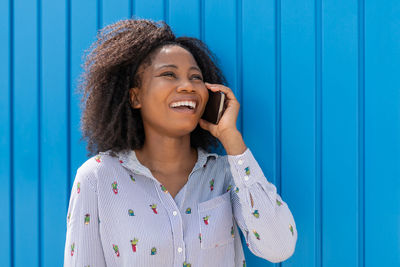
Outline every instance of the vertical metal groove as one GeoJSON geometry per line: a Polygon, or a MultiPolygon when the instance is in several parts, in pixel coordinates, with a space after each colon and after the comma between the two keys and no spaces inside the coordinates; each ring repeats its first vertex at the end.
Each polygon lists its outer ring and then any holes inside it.
{"type": "Polygon", "coordinates": [[[66,114],[67,126],[67,149],[66,147],[67,155],[67,176],[66,209],[68,213],[71,183],[71,124],[71,100],[70,96],[71,92],[71,0],[66,0],[66,59],[66,106],[67,110],[66,114]]]}
{"type": "MultiPolygon", "coordinates": [[[[279,195],[282,195],[282,179],[281,175],[282,149],[282,142],[281,133],[282,129],[281,114],[282,110],[281,109],[281,71],[281,0],[274,0],[275,8],[274,12],[275,14],[275,98],[276,96],[275,105],[275,134],[274,138],[275,142],[276,164],[275,168],[276,170],[276,179],[275,184],[277,184],[277,191],[279,195]]],[[[282,267],[282,263],[278,263],[274,266],[282,267]]]]}
{"type": "MultiPolygon", "coordinates": [[[[237,69],[236,73],[236,77],[237,93],[241,92],[240,93],[240,97],[238,101],[243,104],[243,80],[242,51],[242,0],[236,0],[236,65],[237,69]]],[[[240,116],[241,120],[240,129],[244,138],[243,118],[244,106],[245,105],[241,105],[241,109],[242,109],[240,113],[241,117],[240,116]]]]}
{"type": "Polygon", "coordinates": [[[199,0],[200,21],[199,25],[200,27],[200,38],[204,43],[205,39],[205,24],[204,11],[205,5],[204,1],[206,0],[199,0]]]}
{"type": "Polygon", "coordinates": [[[364,0],[359,0],[358,3],[358,123],[358,165],[359,174],[358,181],[358,188],[359,192],[358,199],[358,218],[357,216],[359,230],[358,243],[358,261],[359,259],[358,267],[365,267],[365,4],[364,0]]]}
{"type": "Polygon", "coordinates": [[[275,135],[276,153],[277,166],[276,167],[277,172],[276,175],[276,184],[278,184],[278,194],[282,195],[281,194],[282,181],[281,180],[281,126],[281,90],[282,90],[281,85],[281,0],[275,0],[275,93],[276,97],[275,104],[276,102],[275,113],[275,126],[276,131],[275,135]]]}
{"type": "Polygon", "coordinates": [[[10,258],[11,267],[14,267],[15,263],[15,253],[14,230],[14,218],[15,214],[14,209],[14,152],[13,154],[14,146],[14,116],[13,112],[14,106],[14,98],[13,94],[14,88],[14,41],[14,9],[13,0],[9,0],[9,23],[10,27],[9,32],[9,50],[10,48],[9,57],[9,81],[10,79],[9,92],[10,99],[9,101],[10,105],[9,109],[10,119],[10,142],[9,146],[10,160],[10,186],[9,190],[10,194],[10,235],[9,233],[10,241],[10,254],[11,260],[10,258]]]}
{"type": "Polygon", "coordinates": [[[316,171],[315,200],[316,198],[315,206],[316,214],[315,218],[316,244],[317,251],[316,252],[315,266],[322,266],[323,260],[323,234],[322,215],[323,217],[322,190],[322,169],[323,171],[322,160],[322,0],[315,0],[315,93],[315,115],[316,123],[315,130],[316,142],[315,146],[316,150],[316,171]]]}
{"type": "Polygon", "coordinates": [[[164,0],[163,5],[164,3],[164,20],[168,25],[169,21],[169,0],[164,0]]]}
{"type": "Polygon", "coordinates": [[[135,14],[135,0],[130,0],[130,6],[131,4],[130,9],[130,17],[133,17],[135,14]]]}
{"type": "Polygon", "coordinates": [[[96,24],[97,28],[97,32],[98,31],[102,28],[102,0],[97,0],[97,26],[96,24]]]}
{"type": "MultiPolygon", "coordinates": [[[[42,21],[41,16],[42,14],[41,9],[42,7],[41,0],[37,0],[37,88],[38,110],[38,170],[38,229],[38,248],[43,248],[42,233],[42,212],[41,181],[41,149],[41,109],[42,103],[41,98],[42,84],[41,77],[42,71],[41,69],[42,63],[41,59],[42,55],[41,51],[42,47],[41,36],[42,38],[41,23],[42,21]]],[[[38,262],[38,266],[42,266],[42,251],[44,250],[39,249],[38,262]]]]}

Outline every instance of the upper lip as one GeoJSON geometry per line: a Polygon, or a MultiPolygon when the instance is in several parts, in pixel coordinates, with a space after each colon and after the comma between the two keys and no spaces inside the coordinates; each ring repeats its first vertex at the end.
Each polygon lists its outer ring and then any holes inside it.
{"type": "Polygon", "coordinates": [[[173,100],[169,103],[169,106],[171,106],[171,104],[175,102],[186,101],[192,101],[196,103],[196,108],[195,108],[196,110],[199,104],[199,100],[198,97],[192,96],[186,96],[184,97],[180,97],[173,100]]]}

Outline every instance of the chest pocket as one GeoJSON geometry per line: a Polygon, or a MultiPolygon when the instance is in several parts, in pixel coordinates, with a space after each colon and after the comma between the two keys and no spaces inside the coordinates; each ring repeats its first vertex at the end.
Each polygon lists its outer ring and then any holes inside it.
{"type": "Polygon", "coordinates": [[[229,191],[219,196],[206,201],[198,203],[198,209],[200,229],[201,240],[200,244],[202,249],[214,248],[234,241],[233,232],[233,219],[232,208],[230,200],[230,191],[229,191]]]}

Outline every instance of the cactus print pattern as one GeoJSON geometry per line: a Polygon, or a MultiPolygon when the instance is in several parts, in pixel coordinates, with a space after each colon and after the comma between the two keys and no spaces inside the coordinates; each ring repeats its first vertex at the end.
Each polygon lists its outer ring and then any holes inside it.
{"type": "MultiPolygon", "coordinates": [[[[279,229],[279,233],[285,232],[291,237],[285,247],[293,247],[297,239],[297,230],[288,207],[276,193],[274,186],[264,176],[249,149],[240,155],[228,155],[220,160],[200,148],[198,160],[190,174],[179,198],[174,198],[168,191],[164,184],[160,183],[135,157],[134,151],[129,149],[116,152],[113,157],[105,153],[94,157],[77,172],[76,185],[71,192],[71,199],[67,217],[67,237],[65,251],[64,267],[80,266],[89,267],[95,264],[86,260],[95,258],[98,266],[107,266],[106,262],[121,266],[128,262],[133,266],[144,266],[155,267],[154,262],[170,263],[182,258],[178,263],[184,267],[199,266],[246,266],[240,238],[237,233],[241,230],[251,251],[266,251],[265,246],[272,244],[282,244],[279,235],[270,233],[270,229],[279,229]],[[200,240],[189,246],[175,241],[176,236],[185,240],[200,240]]],[[[284,251],[281,247],[276,251],[284,251]]],[[[282,259],[287,256],[283,252],[282,259]]]]}

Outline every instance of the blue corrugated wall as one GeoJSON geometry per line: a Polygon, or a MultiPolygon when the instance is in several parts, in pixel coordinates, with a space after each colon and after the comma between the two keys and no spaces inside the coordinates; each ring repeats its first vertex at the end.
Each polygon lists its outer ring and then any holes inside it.
{"type": "Polygon", "coordinates": [[[86,159],[85,144],[79,141],[79,96],[74,94],[83,52],[95,38],[96,30],[112,22],[135,15],[139,17],[168,21],[178,36],[189,35],[203,39],[217,55],[229,82],[241,105],[238,127],[269,180],[273,182],[293,213],[298,229],[298,240],[295,254],[283,263],[273,264],[254,256],[244,245],[248,266],[344,267],[349,266],[361,267],[400,266],[400,0],[271,0],[84,0],[0,0],[0,160],[0,203],[1,207],[0,234],[0,266],[52,266],[62,266],[66,227],[66,215],[70,191],[76,170],[86,159]]]}

